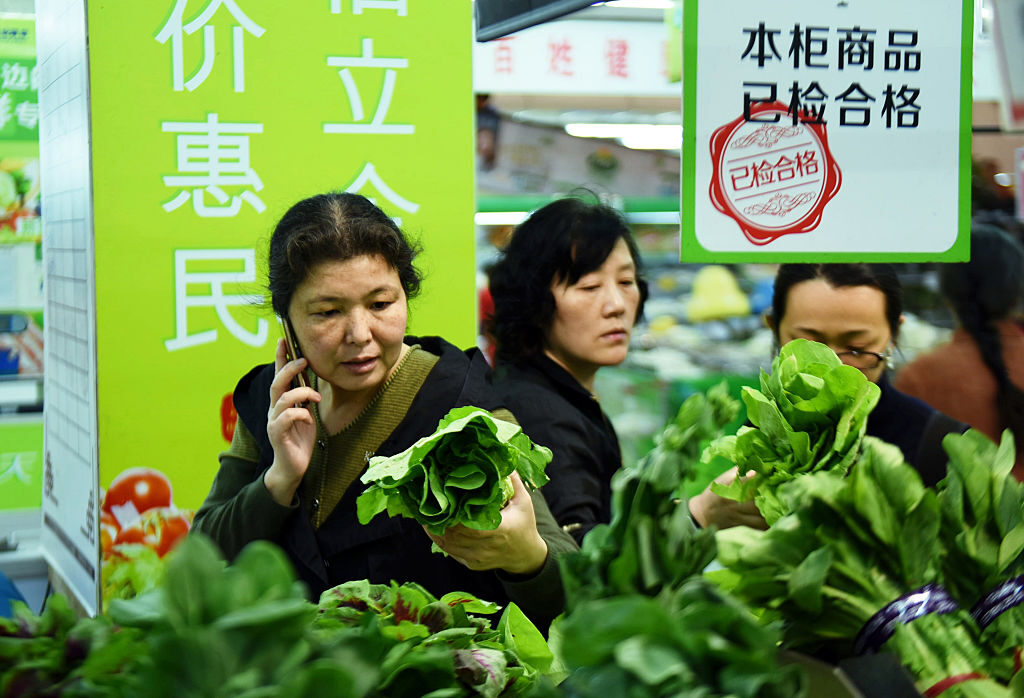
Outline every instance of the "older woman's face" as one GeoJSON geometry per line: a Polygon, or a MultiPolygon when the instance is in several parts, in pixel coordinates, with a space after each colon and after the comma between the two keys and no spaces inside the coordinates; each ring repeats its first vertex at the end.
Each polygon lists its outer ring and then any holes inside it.
{"type": "Polygon", "coordinates": [[[619,364],[626,358],[632,328],[636,318],[640,296],[637,284],[635,265],[625,241],[620,239],[599,269],[582,276],[575,284],[553,283],[551,289],[556,305],[555,314],[545,336],[546,352],[584,384],[599,367],[619,364]]]}
{"type": "MultiPolygon", "coordinates": [[[[822,279],[812,279],[796,284],[789,289],[784,316],[778,320],[777,329],[780,343],[785,344],[794,339],[803,338],[826,344],[837,353],[852,350],[885,353],[892,336],[886,313],[886,299],[881,290],[871,286],[856,286],[834,287],[822,279]]],[[[873,383],[880,378],[886,367],[884,363],[874,368],[860,369],[873,383]]]]}
{"type": "Polygon", "coordinates": [[[342,261],[327,261],[315,266],[292,296],[289,313],[301,349],[314,372],[339,392],[358,393],[377,389],[390,374],[400,357],[407,321],[407,300],[397,271],[381,257],[365,255],[342,261]]]}

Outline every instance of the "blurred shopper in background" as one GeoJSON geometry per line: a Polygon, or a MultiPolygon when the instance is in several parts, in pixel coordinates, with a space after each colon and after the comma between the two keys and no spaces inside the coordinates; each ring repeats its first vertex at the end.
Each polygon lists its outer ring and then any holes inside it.
{"type": "Polygon", "coordinates": [[[600,367],[620,364],[627,356],[632,329],[642,312],[647,295],[638,249],[623,215],[613,208],[567,197],[544,206],[519,225],[489,273],[494,309],[489,328],[497,343],[494,385],[531,439],[553,450],[553,459],[547,471],[551,481],[541,489],[557,522],[579,542],[594,525],[611,520],[611,476],[622,465],[618,437],[594,394],[594,379],[600,367]]]}
{"type": "Polygon", "coordinates": [[[881,396],[867,423],[867,434],[899,446],[907,462],[916,468],[926,485],[935,485],[945,474],[948,458],[941,445],[942,436],[953,431],[962,432],[966,426],[915,397],[900,392],[889,381],[886,369],[891,369],[900,327],[903,321],[903,294],[899,278],[891,264],[782,264],[776,275],[770,324],[780,346],[796,338],[803,338],[829,345],[845,363],[859,369],[881,389],[881,396]]]}
{"type": "Polygon", "coordinates": [[[1024,480],[1024,361],[1024,334],[1020,322],[1020,312],[1024,303],[1024,246],[1001,229],[975,224],[971,238],[971,258],[969,262],[943,265],[940,274],[940,289],[955,315],[958,325],[949,342],[916,359],[900,371],[894,385],[902,391],[921,399],[937,409],[978,429],[998,443],[1003,429],[1011,429],[1017,446],[1017,458],[1013,473],[1018,480],[1024,480]]]}

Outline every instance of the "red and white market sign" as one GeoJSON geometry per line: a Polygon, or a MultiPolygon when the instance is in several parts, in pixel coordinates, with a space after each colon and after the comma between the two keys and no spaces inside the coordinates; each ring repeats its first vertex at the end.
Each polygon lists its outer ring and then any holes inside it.
{"type": "MultiPolygon", "coordinates": [[[[841,184],[841,172],[828,147],[826,128],[821,124],[782,125],[745,120],[742,116],[715,131],[710,145],[714,172],[710,187],[711,200],[716,209],[735,220],[750,242],[757,245],[764,245],[784,235],[811,231],[819,225],[825,206],[838,192],[841,184]]],[[[751,111],[758,116],[786,113],[786,105],[776,103],[759,105],[751,111]]]]}

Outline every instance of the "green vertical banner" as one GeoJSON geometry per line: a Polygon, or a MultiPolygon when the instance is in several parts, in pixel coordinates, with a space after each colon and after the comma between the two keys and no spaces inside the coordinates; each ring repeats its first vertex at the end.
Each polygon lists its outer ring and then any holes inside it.
{"type": "MultiPolygon", "coordinates": [[[[23,15],[0,13],[0,316],[9,315],[12,320],[0,323],[0,374],[24,374],[28,381],[10,382],[4,397],[17,403],[30,401],[19,393],[36,391],[33,379],[38,379],[42,369],[41,296],[37,265],[39,233],[38,202],[39,187],[37,69],[34,19],[23,15]],[[16,329],[8,325],[23,323],[16,329]]],[[[39,415],[0,414],[0,512],[40,509],[42,489],[42,421],[39,415]]]]}
{"type": "MultiPolygon", "coordinates": [[[[88,3],[94,204],[100,488],[108,491],[125,469],[146,468],[144,476],[171,483],[171,510],[189,515],[205,497],[235,425],[230,395],[238,378],[255,364],[272,361],[279,326],[262,306],[267,244],[276,221],[297,200],[333,189],[359,192],[374,201],[422,245],[423,294],[411,305],[411,333],[438,334],[465,347],[475,340],[473,224],[473,99],[471,78],[472,8],[470,0],[324,0],[314,3],[283,3],[272,0],[124,0],[88,3]]],[[[107,537],[116,542],[120,528],[140,525],[135,513],[101,505],[107,537]]],[[[142,525],[161,525],[142,511],[142,525]]]]}
{"type": "Polygon", "coordinates": [[[0,13],[0,242],[36,242],[39,234],[39,112],[37,92],[35,20],[25,15],[0,13]]]}

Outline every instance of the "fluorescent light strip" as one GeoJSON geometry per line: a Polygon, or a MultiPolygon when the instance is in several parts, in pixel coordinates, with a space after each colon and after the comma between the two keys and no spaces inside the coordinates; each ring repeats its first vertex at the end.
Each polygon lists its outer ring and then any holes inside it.
{"type": "Polygon", "coordinates": [[[673,0],[609,0],[603,4],[607,7],[629,9],[672,9],[674,6],[673,0]]]}
{"type": "Polygon", "coordinates": [[[663,135],[654,134],[650,135],[621,137],[618,141],[624,146],[631,149],[652,150],[681,150],[681,134],[677,135],[663,135]]]}
{"type": "MultiPolygon", "coordinates": [[[[482,226],[517,225],[525,220],[529,216],[528,212],[511,211],[509,212],[477,212],[474,217],[475,224],[482,226]]],[[[630,223],[651,225],[656,224],[680,225],[680,213],[675,211],[653,211],[651,212],[631,212],[624,214],[630,223]]]]}
{"type": "Polygon", "coordinates": [[[486,226],[509,225],[517,225],[522,222],[527,218],[529,212],[512,211],[514,212],[477,212],[474,217],[474,221],[476,225],[486,226]]]}
{"type": "Polygon", "coordinates": [[[682,126],[677,124],[608,123],[569,123],[564,126],[566,133],[575,137],[621,139],[634,137],[639,138],[660,138],[664,140],[674,139],[677,144],[681,143],[682,133],[682,126]]]}

